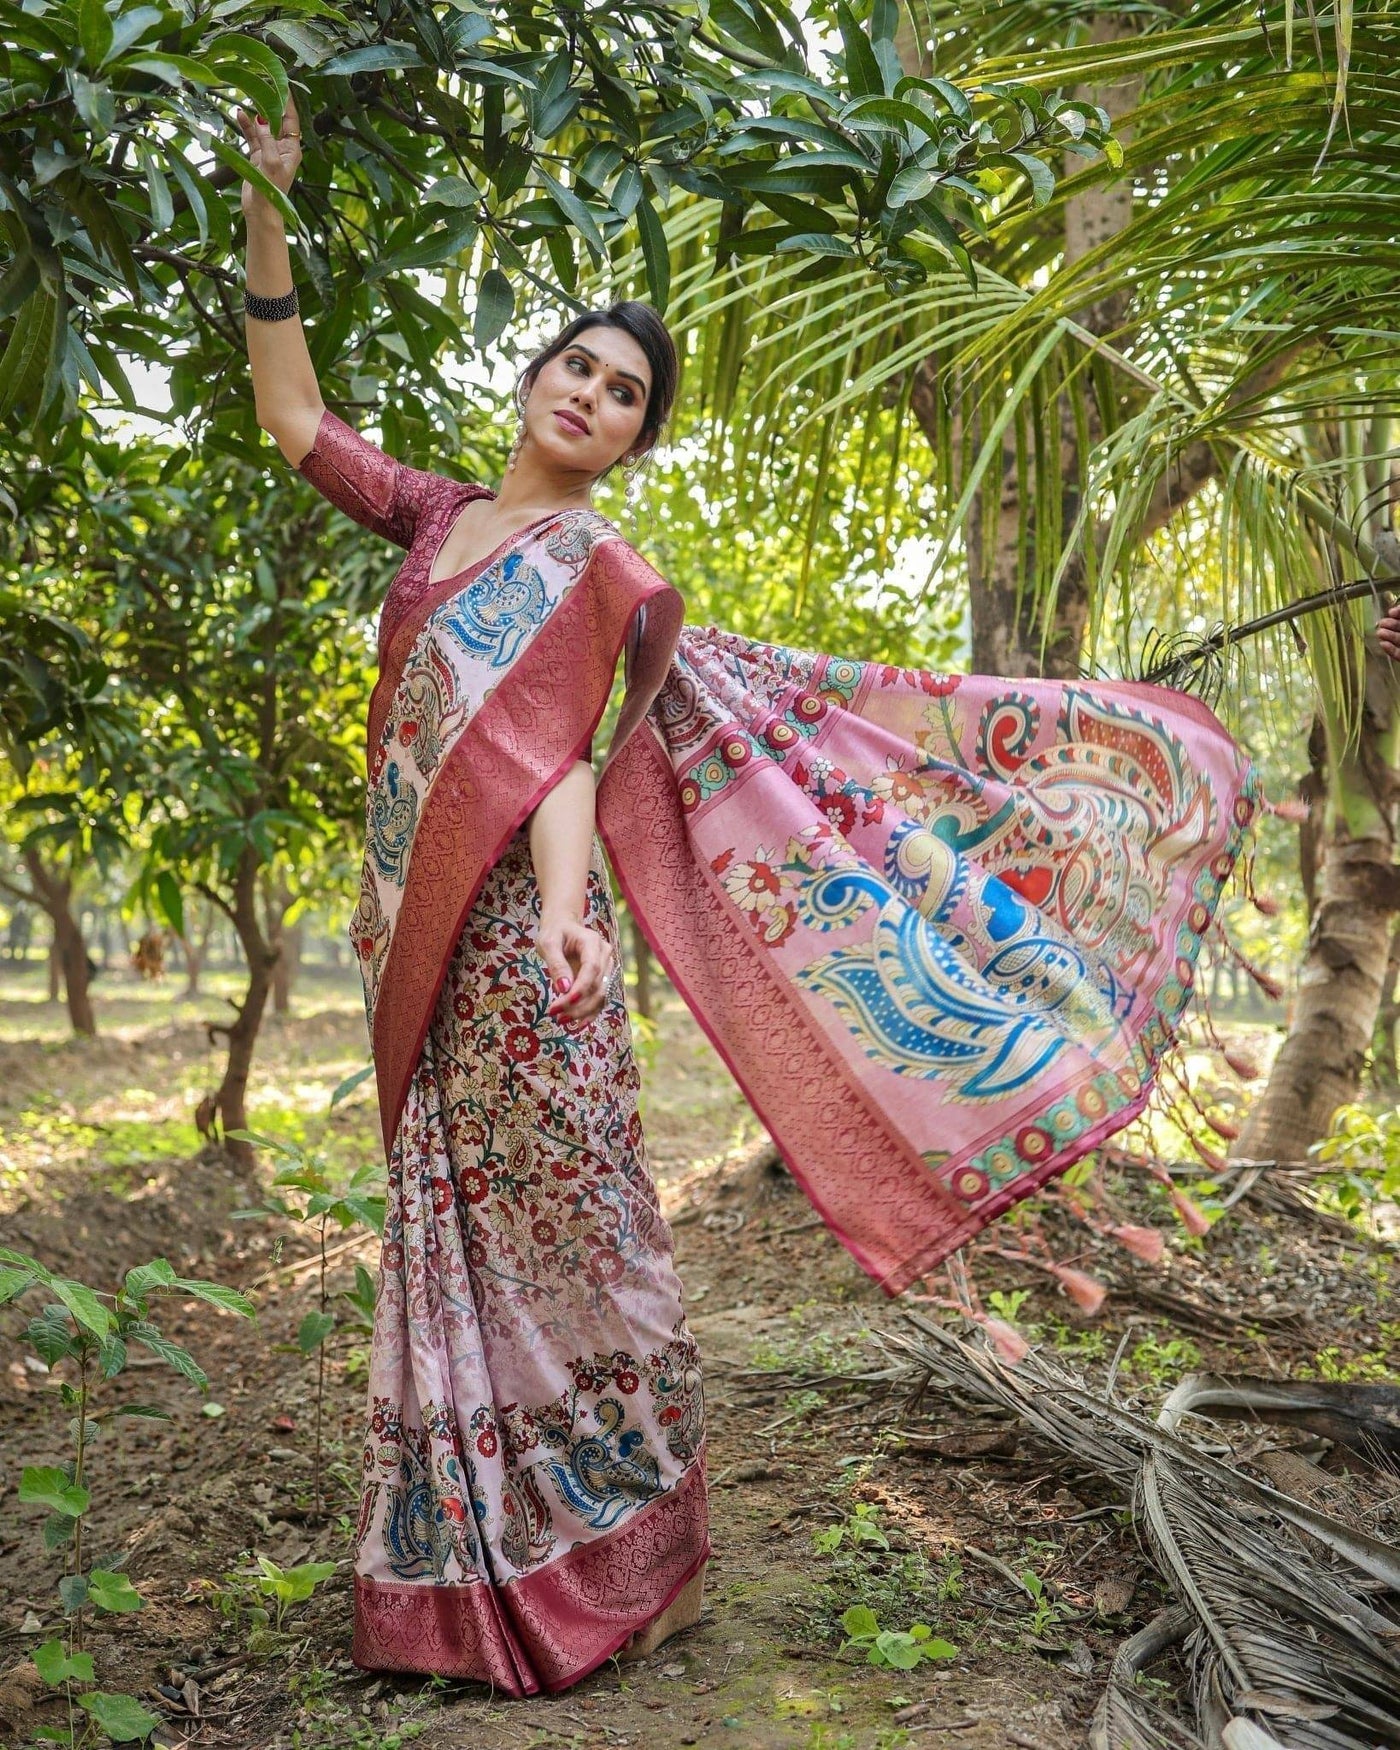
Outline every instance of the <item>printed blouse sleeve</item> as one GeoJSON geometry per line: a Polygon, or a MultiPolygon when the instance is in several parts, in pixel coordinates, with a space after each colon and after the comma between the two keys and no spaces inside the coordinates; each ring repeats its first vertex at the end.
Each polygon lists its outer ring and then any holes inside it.
{"type": "Polygon", "coordinates": [[[322,414],[312,447],[301,459],[296,468],[323,496],[363,526],[406,549],[412,545],[418,521],[441,477],[396,461],[326,407],[322,414]]]}

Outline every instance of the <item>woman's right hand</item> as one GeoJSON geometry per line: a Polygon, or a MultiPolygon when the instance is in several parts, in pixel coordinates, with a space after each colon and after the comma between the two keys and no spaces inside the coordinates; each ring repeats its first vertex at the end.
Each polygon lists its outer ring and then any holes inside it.
{"type": "Polygon", "coordinates": [[[1378,622],[1377,627],[1377,638],[1383,652],[1391,659],[1400,661],[1400,601],[1389,606],[1378,622]]]}
{"type": "MultiPolygon", "coordinates": [[[[302,158],[300,139],[301,127],[294,101],[290,95],[277,136],[263,118],[252,116],[240,108],[236,110],[236,119],[247,143],[250,161],[284,194],[290,189],[302,158]]],[[[271,205],[254,184],[245,180],[242,185],[241,206],[246,220],[259,208],[271,205]]]]}

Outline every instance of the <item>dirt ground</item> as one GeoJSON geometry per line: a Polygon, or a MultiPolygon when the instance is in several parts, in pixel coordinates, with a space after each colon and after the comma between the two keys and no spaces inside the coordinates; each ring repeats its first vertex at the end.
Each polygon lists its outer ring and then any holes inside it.
{"type": "MultiPolygon", "coordinates": [[[[147,1603],[136,1613],[102,1617],[89,1642],[102,1688],[133,1693],[168,1719],[159,1741],[211,1750],[366,1750],[688,1745],[843,1750],[952,1745],[958,1750],[1065,1750],[1081,1742],[1115,1647],[1160,1609],[1162,1597],[1125,1510],[1100,1483],[931,1393],[916,1406],[862,1375],[882,1365],[868,1332],[900,1328],[902,1310],[873,1287],[783,1173],[749,1168],[762,1133],[682,1006],[669,994],[642,1049],[648,1143],[706,1371],[713,1555],[702,1620],[636,1666],[610,1663],[559,1697],[503,1702],[479,1686],[364,1674],[349,1663],[350,1563],[367,1335],[347,1323],[330,1339],[324,1438],[326,1517],[313,1514],[315,1361],[298,1352],[295,1335],[318,1294],[309,1232],[278,1218],[233,1219],[261,1193],[216,1153],[199,1154],[189,1117],[216,1061],[201,1022],[220,1014],[220,995],[179,1003],[166,988],[99,980],[99,1040],[69,1040],[34,971],[0,980],[0,1242],[108,1291],[129,1267],[163,1255],[181,1272],[251,1291],[256,1322],[175,1298],[159,1322],[208,1372],[207,1395],[146,1357],[102,1393],[161,1405],[171,1421],[115,1420],[90,1453],[92,1565],[123,1567],[147,1603]],[[908,1671],[876,1667],[842,1644],[841,1613],[862,1603],[892,1630],[923,1622],[957,1651],[908,1671]],[[281,1626],[257,1622],[245,1572],[261,1554],[284,1568],[323,1559],[340,1566],[281,1626]]],[[[1015,1312],[1020,1327],[1101,1378],[1125,1335],[1119,1386],[1150,1407],[1190,1368],[1382,1378],[1400,1347],[1400,1284],[1391,1253],[1296,1208],[1244,1198],[1199,1242],[1174,1226],[1163,1265],[1150,1267],[1051,1212],[1046,1228],[1112,1288],[1103,1310],[1086,1319],[1047,1277],[1006,1262],[977,1274],[984,1291],[1029,1292],[1015,1312]]],[[[20,1468],[67,1456],[66,1418],[18,1336],[39,1297],[0,1311],[0,1745],[20,1746],[61,1711],[52,1702],[25,1709],[27,1651],[62,1628],[56,1561],[41,1545],[42,1509],[17,1503],[20,1468]]],[[[268,1022],[252,1093],[254,1129],[317,1139],[342,1167],[376,1156],[369,1090],[326,1117],[329,1091],[368,1059],[357,983],[313,968],[288,1018],[268,1022]]],[[[376,1241],[367,1231],[333,1256],[331,1287],[353,1288],[356,1259],[374,1270],[376,1241]]],[[[1161,1194],[1145,1181],[1121,1186],[1134,1212],[1172,1227],[1161,1194]]]]}

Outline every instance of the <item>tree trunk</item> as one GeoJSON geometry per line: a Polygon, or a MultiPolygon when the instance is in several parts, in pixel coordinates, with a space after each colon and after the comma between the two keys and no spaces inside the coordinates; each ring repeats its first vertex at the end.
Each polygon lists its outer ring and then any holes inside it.
{"type": "Polygon", "coordinates": [[[1309,1146],[1325,1134],[1338,1106],[1355,1098],[1384,990],[1394,904],[1391,844],[1382,839],[1333,840],[1321,872],[1318,900],[1304,969],[1300,978],[1293,1026],[1277,1057],[1266,1089],[1252,1108],[1235,1152],[1245,1159],[1284,1162],[1304,1161],[1309,1146]]]}
{"type": "MultiPolygon", "coordinates": [[[[223,1078],[209,1105],[221,1121],[224,1131],[247,1129],[247,1088],[255,1046],[271,989],[278,949],[267,940],[257,915],[258,867],[254,850],[245,847],[235,881],[233,918],[236,934],[248,967],[248,986],[234,1023],[228,1027],[210,1027],[210,1037],[226,1036],[228,1052],[223,1078]]],[[[230,1155],[243,1170],[251,1170],[255,1163],[252,1145],[236,1140],[225,1143],[230,1155]]]]}
{"type": "Polygon", "coordinates": [[[50,999],[55,999],[55,964],[61,969],[70,1022],[76,1034],[95,1037],[97,1030],[90,994],[87,948],[82,929],[72,907],[73,875],[47,868],[37,847],[31,847],[21,854],[33,888],[34,901],[42,907],[51,919],[54,933],[50,962],[50,999]]]}
{"type": "Polygon", "coordinates": [[[275,1015],[284,1016],[290,1013],[292,990],[300,968],[304,929],[303,921],[299,919],[293,924],[280,929],[280,949],[273,975],[273,1006],[275,1015]]]}
{"type": "MultiPolygon", "coordinates": [[[[1038,535],[1031,506],[1035,501],[1034,459],[1030,459],[1029,479],[1019,480],[1014,430],[1009,431],[968,522],[966,544],[971,600],[972,672],[1010,677],[1036,675],[1069,680],[1079,675],[1090,604],[1087,570],[1081,553],[1072,555],[1049,610],[1030,585],[1028,556],[1047,535],[1038,535]]],[[[1132,180],[1124,177],[1072,197],[1065,203],[1063,257],[1068,266],[1126,227],[1132,218],[1132,180]]],[[[1079,448],[1070,401],[1060,398],[1061,527],[1069,530],[1079,514],[1079,448]]],[[[920,41],[909,9],[901,10],[895,47],[905,71],[925,76],[933,71],[932,58],[920,41]]],[[[929,358],[919,365],[910,405],[931,442],[935,441],[936,364],[929,358]]],[[[1105,89],[1082,87],[1074,95],[1099,103],[1117,119],[1137,104],[1142,82],[1133,80],[1105,89]]],[[[1142,26],[1133,14],[1102,12],[1093,17],[1089,40],[1100,45],[1138,34],[1142,26]]],[[[1080,323],[1095,333],[1108,333],[1120,322],[1124,297],[1115,293],[1078,313],[1080,323]]],[[[1089,441],[1099,438],[1101,420],[1089,397],[1089,441]]],[[[963,440],[980,448],[980,433],[972,429],[963,440]]]]}
{"type": "MultiPolygon", "coordinates": [[[[1248,1159],[1287,1162],[1304,1160],[1308,1147],[1326,1134],[1337,1107],[1356,1098],[1387,982],[1394,914],[1400,907],[1400,873],[1395,870],[1397,781],[1393,767],[1396,724],[1394,681],[1387,658],[1368,651],[1361,683],[1365,691],[1358,739],[1342,758],[1333,758],[1325,852],[1318,870],[1308,945],[1290,1028],[1266,1087],[1252,1108],[1233,1153],[1248,1159]]],[[[1342,740],[1335,728],[1329,732],[1335,744],[1342,740]]],[[[1343,672],[1342,685],[1357,684],[1343,672]]]]}
{"type": "Polygon", "coordinates": [[[1393,925],[1384,985],[1384,993],[1372,1045],[1372,1085],[1392,1097],[1400,1088],[1400,1053],[1397,1049],[1397,1025],[1400,1021],[1400,925],[1393,925]]]}
{"type": "Polygon", "coordinates": [[[213,922],[207,918],[205,924],[197,939],[193,930],[188,928],[186,933],[178,937],[182,954],[186,979],[186,987],[183,993],[183,1000],[194,1000],[200,995],[199,982],[206,958],[213,930],[213,922]]]}
{"type": "Polygon", "coordinates": [[[62,992],[62,972],[61,961],[55,932],[55,939],[51,942],[47,959],[48,987],[48,1002],[59,1002],[62,992]]]}

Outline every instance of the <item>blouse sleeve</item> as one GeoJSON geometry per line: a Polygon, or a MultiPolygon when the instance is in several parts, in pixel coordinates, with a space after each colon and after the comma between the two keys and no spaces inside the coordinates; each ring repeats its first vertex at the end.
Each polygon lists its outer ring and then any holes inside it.
{"type": "Polygon", "coordinates": [[[405,549],[412,545],[416,527],[441,477],[396,461],[330,410],[324,408],[312,446],[297,465],[297,470],[326,498],[358,523],[405,549]]]}

